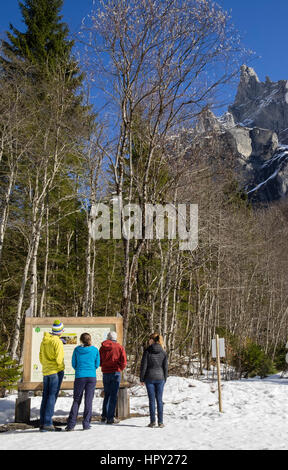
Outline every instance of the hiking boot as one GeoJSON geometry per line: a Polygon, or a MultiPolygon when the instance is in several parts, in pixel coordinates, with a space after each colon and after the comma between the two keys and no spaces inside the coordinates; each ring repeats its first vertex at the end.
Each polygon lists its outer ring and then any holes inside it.
{"type": "Polygon", "coordinates": [[[160,428],[164,428],[166,426],[162,423],[159,423],[158,427],[160,428]]]}
{"type": "Polygon", "coordinates": [[[101,418],[101,423],[106,423],[107,419],[108,418],[102,417],[101,418]]]}
{"type": "Polygon", "coordinates": [[[156,427],[156,423],[154,422],[152,422],[148,424],[148,427],[152,428],[156,427]]]}
{"type": "Polygon", "coordinates": [[[42,426],[40,429],[40,432],[55,432],[56,430],[56,429],[53,425],[49,426],[44,426],[46,425],[42,426]]]}
{"type": "Polygon", "coordinates": [[[105,424],[116,424],[120,423],[120,420],[119,420],[115,418],[111,419],[113,420],[107,420],[107,423],[105,424]]]}

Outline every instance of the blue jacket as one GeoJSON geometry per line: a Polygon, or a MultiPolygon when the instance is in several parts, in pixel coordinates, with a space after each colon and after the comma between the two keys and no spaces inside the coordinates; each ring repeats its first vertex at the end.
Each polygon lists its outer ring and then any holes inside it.
{"type": "Polygon", "coordinates": [[[90,377],[96,377],[96,370],[100,364],[100,356],[99,352],[97,348],[93,346],[78,346],[73,350],[72,361],[72,366],[75,370],[75,378],[90,377]]]}

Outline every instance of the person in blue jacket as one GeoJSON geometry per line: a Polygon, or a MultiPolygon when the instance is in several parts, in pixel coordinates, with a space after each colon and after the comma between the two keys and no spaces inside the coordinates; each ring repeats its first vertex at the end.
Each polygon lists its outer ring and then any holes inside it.
{"type": "Polygon", "coordinates": [[[82,400],[83,394],[85,392],[84,412],[82,425],[84,430],[90,429],[90,424],[92,416],[92,405],[96,384],[96,370],[100,364],[100,355],[98,349],[91,345],[91,336],[87,333],[83,333],[80,338],[81,345],[76,347],[73,352],[72,361],[72,365],[75,370],[75,375],[73,401],[67,423],[66,431],[73,431],[76,424],[77,417],[79,408],[82,400]]]}

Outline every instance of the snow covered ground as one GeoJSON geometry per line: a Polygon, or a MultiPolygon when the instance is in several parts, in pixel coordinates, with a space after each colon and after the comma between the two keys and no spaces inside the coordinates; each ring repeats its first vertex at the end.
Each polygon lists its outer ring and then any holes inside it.
{"type": "MultiPolygon", "coordinates": [[[[225,450],[288,449],[288,379],[281,379],[278,374],[262,380],[258,378],[238,381],[223,382],[223,414],[219,413],[217,387],[216,383],[211,383],[173,376],[168,378],[164,393],[164,408],[165,428],[146,428],[149,422],[148,411],[148,402],[145,388],[137,385],[130,390],[131,412],[142,416],[121,421],[118,425],[110,426],[92,421],[92,430],[82,431],[81,424],[77,425],[74,432],[50,433],[41,433],[36,429],[0,433],[0,450],[51,450],[58,449],[73,450],[191,450],[199,449],[204,450],[225,450]]],[[[14,409],[16,394],[0,399],[0,424],[14,421],[14,409]]],[[[67,417],[72,401],[71,397],[60,397],[56,403],[55,417],[67,417]]],[[[39,412],[41,397],[33,397],[31,405],[31,418],[39,418],[39,412]]],[[[92,410],[96,415],[100,414],[102,398],[95,397],[92,410]]],[[[82,404],[79,412],[83,411],[82,404]]]]}

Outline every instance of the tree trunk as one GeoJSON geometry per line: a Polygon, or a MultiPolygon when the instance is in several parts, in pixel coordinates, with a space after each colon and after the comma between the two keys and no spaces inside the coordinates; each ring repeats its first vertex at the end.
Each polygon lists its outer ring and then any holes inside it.
{"type": "Polygon", "coordinates": [[[43,282],[43,286],[41,296],[39,313],[39,317],[43,317],[44,311],[44,305],[47,293],[48,270],[49,252],[49,240],[50,242],[49,233],[49,208],[47,203],[46,210],[46,238],[45,259],[44,267],[43,282]]]}
{"type": "Polygon", "coordinates": [[[14,166],[9,177],[9,182],[8,186],[4,200],[4,205],[3,212],[1,217],[0,226],[0,265],[1,263],[2,253],[3,249],[5,234],[7,225],[9,210],[10,199],[12,191],[15,181],[16,172],[14,168],[14,166]]]}

